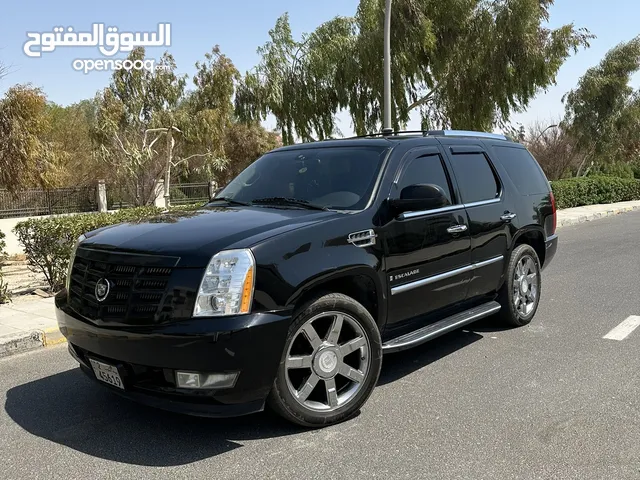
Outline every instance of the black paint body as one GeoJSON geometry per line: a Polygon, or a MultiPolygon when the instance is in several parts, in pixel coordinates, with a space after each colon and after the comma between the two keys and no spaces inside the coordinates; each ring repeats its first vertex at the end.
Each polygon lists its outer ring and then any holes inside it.
{"type": "Polygon", "coordinates": [[[346,145],[373,145],[388,149],[369,204],[361,211],[320,211],[288,207],[244,206],[207,206],[193,213],[173,214],[135,224],[116,225],[92,232],[79,248],[76,262],[89,262],[90,266],[130,264],[157,268],[160,277],[133,279],[150,287],[139,305],[96,312],[72,299],[65,289],[56,296],[57,319],[71,351],[91,378],[86,354],[119,366],[127,390],[111,390],[150,405],[195,414],[219,416],[233,416],[261,410],[276,374],[294,309],[300,301],[321,290],[337,290],[354,296],[369,309],[381,329],[383,341],[496,297],[503,283],[510,251],[524,239],[535,247],[544,267],[552,260],[557,248],[553,200],[547,181],[545,191],[524,195],[510,177],[496,152],[495,147],[525,148],[509,141],[480,138],[419,136],[339,140],[283,147],[302,150],[346,145]],[[224,249],[250,248],[256,260],[255,290],[251,314],[217,318],[191,318],[202,274],[212,256],[224,249]],[[395,214],[390,204],[401,195],[396,184],[407,162],[422,155],[438,157],[446,169],[452,195],[450,206],[408,218],[395,214]],[[488,158],[497,178],[499,195],[489,203],[465,204],[452,162],[455,155],[479,151],[488,158]],[[213,372],[241,371],[235,388],[208,392],[176,390],[173,374],[176,369],[213,372]],[[360,248],[347,241],[349,234],[371,229],[377,234],[375,245],[360,248]],[[466,225],[467,231],[452,234],[447,230],[454,225],[466,225]],[[507,212],[518,216],[507,221],[500,218],[507,212]]]}

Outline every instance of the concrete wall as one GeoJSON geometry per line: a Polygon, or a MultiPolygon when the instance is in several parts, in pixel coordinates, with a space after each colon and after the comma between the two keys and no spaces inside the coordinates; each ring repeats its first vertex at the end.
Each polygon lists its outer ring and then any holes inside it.
{"type": "MultiPolygon", "coordinates": [[[[36,216],[32,217],[21,217],[4,219],[0,219],[0,230],[5,234],[6,250],[9,255],[15,255],[24,253],[13,230],[17,223],[33,218],[39,219],[53,217],[51,216],[36,216]]],[[[53,215],[57,217],[69,215],[76,215],[74,214],[66,214],[62,215],[53,215]]]]}

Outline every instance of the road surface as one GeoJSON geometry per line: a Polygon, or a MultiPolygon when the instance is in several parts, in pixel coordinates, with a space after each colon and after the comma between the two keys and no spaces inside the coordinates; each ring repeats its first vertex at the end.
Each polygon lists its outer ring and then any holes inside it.
{"type": "Polygon", "coordinates": [[[151,410],[116,397],[85,380],[63,346],[0,360],[0,393],[5,407],[0,411],[0,479],[146,479],[331,478],[510,479],[640,479],[640,328],[634,331],[640,312],[639,282],[640,278],[640,211],[560,229],[560,247],[553,264],[543,273],[543,303],[530,327],[502,331],[486,321],[408,351],[386,357],[379,385],[357,419],[318,431],[303,431],[267,413],[231,420],[198,419],[151,410]]]}

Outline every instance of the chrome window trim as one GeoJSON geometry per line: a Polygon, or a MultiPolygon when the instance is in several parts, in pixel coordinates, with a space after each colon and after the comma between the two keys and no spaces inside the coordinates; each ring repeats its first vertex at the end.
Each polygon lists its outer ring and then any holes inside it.
{"type": "Polygon", "coordinates": [[[414,218],[426,215],[445,213],[451,211],[459,210],[464,208],[464,205],[460,204],[455,205],[429,210],[421,211],[405,212],[399,215],[398,219],[402,220],[407,219],[414,218]]]}
{"type": "Polygon", "coordinates": [[[480,268],[502,261],[504,258],[503,254],[490,259],[472,264],[422,279],[396,286],[391,288],[391,295],[395,295],[401,293],[445,279],[480,268]]]}
{"type": "Polygon", "coordinates": [[[440,208],[431,210],[408,212],[403,213],[398,216],[399,220],[414,218],[426,215],[445,213],[451,211],[458,210],[464,208],[471,208],[479,206],[492,204],[499,203],[502,199],[502,194],[500,197],[493,199],[469,203],[470,204],[459,204],[440,208]]]}
{"type": "Polygon", "coordinates": [[[466,204],[464,204],[465,208],[470,208],[478,206],[486,205],[490,204],[499,203],[502,199],[502,192],[501,190],[500,196],[493,199],[474,202],[466,204]]]}

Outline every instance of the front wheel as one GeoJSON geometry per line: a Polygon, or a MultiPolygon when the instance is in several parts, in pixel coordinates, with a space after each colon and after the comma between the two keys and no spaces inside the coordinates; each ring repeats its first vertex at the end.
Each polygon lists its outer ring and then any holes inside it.
{"type": "Polygon", "coordinates": [[[540,263],[537,253],[530,245],[521,244],[512,251],[507,271],[507,277],[499,293],[498,300],[501,305],[500,318],[504,325],[517,327],[526,325],[531,322],[538,308],[541,290],[541,270],[540,263]]]}
{"type": "Polygon", "coordinates": [[[273,410],[290,421],[306,427],[328,426],[348,419],[355,415],[368,399],[377,383],[381,368],[382,358],[381,340],[378,328],[370,313],[359,303],[346,295],[332,293],[320,297],[308,304],[295,317],[290,328],[283,355],[274,384],[267,401],[273,410]]]}

